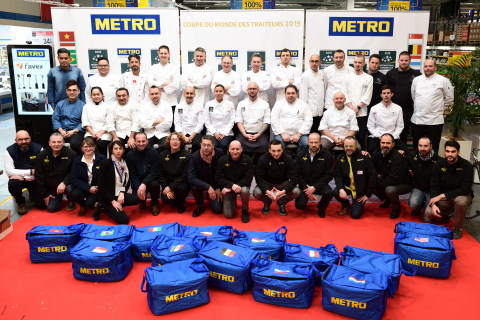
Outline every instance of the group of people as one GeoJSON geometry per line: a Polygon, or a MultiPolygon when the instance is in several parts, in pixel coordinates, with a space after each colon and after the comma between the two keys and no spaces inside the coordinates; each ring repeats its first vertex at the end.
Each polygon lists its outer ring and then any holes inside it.
{"type": "MultiPolygon", "coordinates": [[[[123,206],[138,204],[144,210],[148,193],[152,215],[160,212],[159,199],[176,206],[179,212],[185,212],[185,199],[191,189],[196,205],[193,216],[200,216],[205,209],[203,192],[207,192],[213,211],[231,218],[235,215],[236,194],[240,195],[242,206],[242,222],[250,220],[248,204],[253,176],[256,182],[254,197],[264,202],[262,213],[269,214],[272,201],[276,201],[281,215],[287,215],[286,204],[294,198],[296,209],[303,209],[319,195],[318,215],[323,218],[331,199],[335,196],[342,204],[341,215],[361,216],[365,202],[374,194],[385,201],[381,207],[391,207],[391,219],[400,216],[399,195],[411,192],[410,203],[413,216],[424,212],[425,220],[441,215],[450,215],[450,206],[461,206],[466,209],[456,209],[455,233],[460,235],[464,217],[472,196],[473,167],[458,156],[459,146],[452,141],[445,148],[454,149],[450,158],[436,160],[443,123],[443,109],[453,101],[453,89],[448,79],[436,74],[435,61],[425,60],[423,75],[409,67],[410,56],[406,51],[399,54],[399,67],[391,70],[385,75],[379,71],[380,55],[371,54],[367,73],[363,71],[366,61],[363,55],[355,56],[353,68],[345,64],[345,54],[341,49],[334,52],[334,64],[322,70],[320,57],[314,53],[309,60],[310,68],[302,74],[290,62],[290,49],[282,50],[279,65],[269,73],[261,70],[261,55],[252,55],[251,70],[241,75],[232,70],[233,60],[229,55],[222,58],[222,70],[214,73],[205,62],[206,54],[204,48],[196,48],[194,55],[195,62],[186,66],[180,76],[179,69],[169,63],[170,52],[168,46],[160,46],[158,53],[160,61],[146,74],[140,71],[140,55],[129,55],[130,70],[118,77],[110,73],[108,58],[98,58],[98,74],[84,80],[81,71],[69,64],[69,51],[61,48],[57,52],[60,65],[49,70],[48,100],[54,107],[52,122],[54,131],[45,150],[31,140],[27,132],[18,131],[15,143],[7,149],[6,160],[16,170],[30,170],[28,175],[9,174],[10,180],[19,180],[21,187],[38,188],[38,192],[29,193],[38,207],[54,211],[60,208],[63,192],[70,198],[67,208],[73,210],[75,201],[80,205],[80,214],[85,214],[86,207],[95,207],[94,218],[103,212],[120,223],[129,223],[123,206]],[[410,127],[418,150],[407,155],[406,140],[410,127]],[[272,87],[277,99],[270,109],[267,92],[272,87]],[[463,174],[461,178],[443,177],[447,174],[463,174]],[[176,93],[183,88],[182,97],[178,102],[176,93]],[[238,102],[242,89],[247,97],[238,102]],[[328,185],[333,177],[336,185],[333,189],[328,185]],[[185,145],[191,145],[191,153],[185,150],[185,145]],[[349,194],[354,199],[351,205],[348,200],[349,194]],[[444,166],[434,170],[439,162],[444,166]],[[63,145],[68,141],[72,149],[63,145]],[[463,200],[451,200],[461,196],[463,200]]],[[[12,181],[12,192],[19,205],[19,213],[26,213],[25,200],[12,181]]]]}

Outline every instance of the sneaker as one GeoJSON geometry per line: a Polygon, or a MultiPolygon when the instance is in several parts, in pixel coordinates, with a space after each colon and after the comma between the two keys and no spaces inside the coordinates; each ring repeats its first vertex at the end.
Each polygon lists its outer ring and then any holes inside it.
{"type": "Polygon", "coordinates": [[[80,206],[80,208],[78,214],[80,216],[84,216],[86,212],[86,207],[84,206],[80,206]]]}
{"type": "Polygon", "coordinates": [[[241,220],[243,223],[248,223],[250,220],[248,209],[242,209],[242,213],[241,220]]]}
{"type": "Polygon", "coordinates": [[[453,239],[458,239],[462,238],[463,232],[462,228],[460,227],[454,227],[452,233],[453,231],[453,239]]]}
{"type": "Polygon", "coordinates": [[[25,203],[21,204],[18,204],[18,208],[17,213],[20,215],[25,215],[27,213],[27,209],[25,203]]]}
{"type": "Polygon", "coordinates": [[[264,207],[262,209],[261,213],[265,215],[270,213],[270,203],[264,202],[264,207]]]}
{"type": "Polygon", "coordinates": [[[400,215],[400,210],[393,210],[390,215],[390,217],[389,215],[390,219],[397,219],[400,215]]]}
{"type": "Polygon", "coordinates": [[[192,217],[198,217],[202,214],[205,209],[200,207],[196,207],[192,214],[192,217]]]}
{"type": "Polygon", "coordinates": [[[158,216],[160,214],[160,210],[158,204],[152,204],[151,207],[152,211],[152,215],[154,216],[158,216]]]}
{"type": "Polygon", "coordinates": [[[71,201],[68,201],[68,203],[66,209],[67,211],[71,211],[75,209],[76,207],[76,206],[75,202],[71,201]]]}
{"type": "Polygon", "coordinates": [[[139,205],[139,209],[142,210],[146,210],[147,206],[146,205],[146,201],[140,201],[139,205]]]}
{"type": "Polygon", "coordinates": [[[284,205],[279,205],[279,214],[283,216],[287,216],[288,214],[288,212],[286,210],[286,206],[284,205]]]}
{"type": "Polygon", "coordinates": [[[340,211],[337,212],[338,216],[344,216],[348,214],[348,211],[351,209],[348,207],[342,207],[340,211]]]}

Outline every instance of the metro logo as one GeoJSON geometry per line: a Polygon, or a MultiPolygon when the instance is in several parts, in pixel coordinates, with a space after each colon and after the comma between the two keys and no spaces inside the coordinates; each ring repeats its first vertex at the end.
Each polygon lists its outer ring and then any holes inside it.
{"type": "Polygon", "coordinates": [[[394,18],[386,18],[340,17],[329,17],[329,36],[366,36],[370,37],[373,36],[392,37],[394,28],[394,18]]]}
{"type": "Polygon", "coordinates": [[[160,27],[160,15],[99,15],[91,14],[91,24],[92,34],[161,34],[160,27]]]}
{"type": "Polygon", "coordinates": [[[141,49],[139,48],[118,48],[117,51],[117,55],[127,55],[127,56],[131,54],[136,54],[141,55],[141,49]]]}
{"type": "Polygon", "coordinates": [[[220,58],[226,55],[228,55],[232,57],[238,57],[238,50],[215,50],[215,57],[220,58]]]}
{"type": "Polygon", "coordinates": [[[41,50],[19,50],[15,53],[17,53],[17,57],[27,57],[44,58],[45,56],[45,51],[41,50]]]}
{"type": "MultiPolygon", "coordinates": [[[[298,50],[290,50],[291,54],[291,57],[294,58],[298,57],[298,50]]],[[[282,50],[275,50],[275,57],[279,58],[281,55],[282,50]]]]}

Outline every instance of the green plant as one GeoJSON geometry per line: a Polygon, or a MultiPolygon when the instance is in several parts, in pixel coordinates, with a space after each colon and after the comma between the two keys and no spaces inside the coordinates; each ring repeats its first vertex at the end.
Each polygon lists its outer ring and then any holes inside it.
{"type": "Polygon", "coordinates": [[[454,102],[447,115],[447,121],[452,121],[453,134],[453,138],[458,137],[461,132],[465,129],[464,127],[467,122],[471,125],[480,124],[480,49],[479,48],[467,54],[461,55],[447,65],[440,65],[437,71],[449,78],[454,88],[454,102]]]}

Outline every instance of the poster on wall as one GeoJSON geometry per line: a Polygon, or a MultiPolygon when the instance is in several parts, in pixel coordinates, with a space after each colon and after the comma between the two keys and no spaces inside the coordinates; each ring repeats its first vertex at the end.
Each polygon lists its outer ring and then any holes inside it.
{"type": "Polygon", "coordinates": [[[47,45],[8,45],[7,50],[9,59],[9,63],[12,93],[15,114],[20,116],[33,115],[52,115],[54,111],[48,102],[47,93],[47,74],[53,63],[52,51],[52,47],[47,45]]]}
{"type": "MultiPolygon", "coordinates": [[[[233,56],[236,71],[242,73],[250,69],[250,59],[252,54],[260,53],[263,58],[262,70],[269,71],[279,64],[279,52],[286,47],[292,51],[292,57],[291,64],[302,70],[302,64],[304,21],[304,10],[271,10],[251,11],[233,10],[229,11],[217,10],[214,11],[180,11],[182,36],[181,43],[183,52],[192,52],[197,47],[203,47],[207,54],[207,64],[211,65],[213,70],[219,70],[220,59],[225,53],[233,56]]],[[[181,62],[183,67],[191,61],[189,59],[181,62]]]]}
{"type": "Polygon", "coordinates": [[[52,22],[56,48],[65,47],[71,51],[75,51],[75,62],[85,75],[97,74],[97,59],[100,55],[108,57],[110,64],[110,73],[119,74],[128,69],[128,55],[138,53],[141,57],[141,72],[147,72],[152,64],[157,64],[158,60],[155,55],[160,45],[168,45],[171,55],[170,60],[172,64],[180,65],[179,16],[178,9],[172,8],[52,8],[52,22]],[[63,36],[67,33],[71,36],[67,39],[63,36]]]}
{"type": "Polygon", "coordinates": [[[351,65],[356,54],[364,54],[367,60],[371,54],[378,53],[382,58],[380,70],[386,72],[396,66],[399,52],[406,51],[414,52],[413,68],[418,69],[425,58],[426,48],[422,44],[428,33],[429,19],[429,12],[423,11],[410,12],[376,11],[363,12],[359,11],[330,11],[306,10],[305,43],[305,61],[308,62],[309,57],[313,54],[319,54],[322,59],[322,68],[332,64],[332,51],[340,49],[346,53],[346,63],[351,65]]]}

